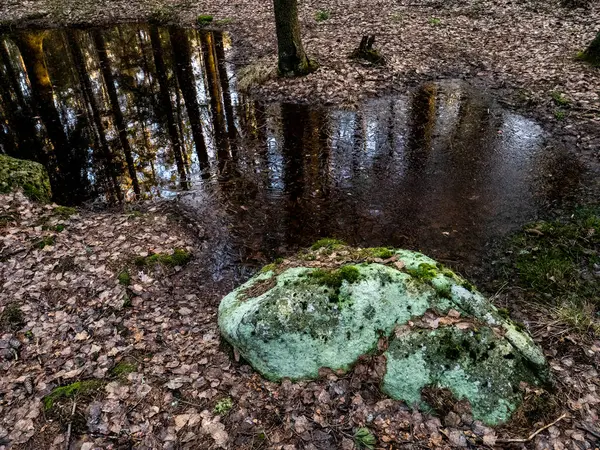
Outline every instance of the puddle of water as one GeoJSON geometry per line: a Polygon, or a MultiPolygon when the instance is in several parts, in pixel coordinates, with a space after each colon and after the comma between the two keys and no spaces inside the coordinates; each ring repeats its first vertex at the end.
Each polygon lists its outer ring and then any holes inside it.
{"type": "Polygon", "coordinates": [[[537,123],[501,108],[485,95],[456,80],[427,84],[406,95],[370,100],[355,111],[286,104],[263,104],[242,97],[235,90],[235,75],[227,60],[231,47],[228,35],[138,24],[111,28],[47,30],[0,36],[0,148],[9,155],[41,161],[50,171],[56,200],[68,205],[94,199],[115,202],[134,198],[171,196],[183,191],[182,202],[209,229],[215,256],[213,272],[217,278],[224,268],[257,265],[274,256],[284,255],[323,236],[335,236],[357,245],[390,245],[418,249],[459,267],[480,260],[485,244],[533,219],[544,207],[574,193],[582,174],[574,162],[550,147],[548,138],[537,123]]]}

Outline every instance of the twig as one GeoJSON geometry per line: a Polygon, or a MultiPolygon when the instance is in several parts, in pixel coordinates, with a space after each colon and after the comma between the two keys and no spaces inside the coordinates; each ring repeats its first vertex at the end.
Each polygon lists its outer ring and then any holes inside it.
{"type": "Polygon", "coordinates": [[[527,438],[523,439],[500,439],[496,440],[496,443],[526,443],[531,441],[536,436],[543,431],[549,428],[557,423],[563,419],[567,416],[566,412],[553,422],[539,429],[533,433],[527,438]]]}
{"type": "Polygon", "coordinates": [[[70,420],[68,426],[67,430],[66,443],[65,450],[69,450],[71,438],[72,422],[73,417],[75,413],[76,407],[76,401],[74,401],[70,420]]]}
{"type": "Polygon", "coordinates": [[[590,429],[586,427],[581,425],[577,425],[576,428],[581,429],[579,430],[585,431],[590,434],[599,439],[600,439],[600,433],[590,429]]]}

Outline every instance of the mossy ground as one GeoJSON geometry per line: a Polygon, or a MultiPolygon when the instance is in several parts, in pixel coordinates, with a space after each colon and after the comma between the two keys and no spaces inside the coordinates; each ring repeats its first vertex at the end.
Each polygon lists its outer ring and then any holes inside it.
{"type": "Polygon", "coordinates": [[[25,323],[25,317],[19,305],[15,303],[9,303],[4,309],[0,315],[0,330],[5,331],[12,331],[17,330],[22,327],[25,323]]]}
{"type": "Polygon", "coordinates": [[[510,242],[511,264],[506,275],[515,277],[516,283],[525,290],[529,300],[549,308],[558,320],[578,331],[599,334],[600,327],[600,208],[581,208],[566,219],[534,223],[526,227],[524,231],[516,235],[510,242]]]}
{"type": "Polygon", "coordinates": [[[184,249],[175,249],[172,254],[162,253],[157,253],[144,257],[139,257],[135,259],[135,265],[139,267],[152,267],[161,264],[161,265],[173,268],[177,266],[183,266],[191,260],[192,256],[191,252],[184,249]]]}
{"type": "Polygon", "coordinates": [[[43,403],[45,411],[51,411],[58,402],[65,399],[74,399],[80,396],[89,395],[97,392],[105,385],[104,381],[95,379],[78,381],[68,385],[57,387],[49,394],[43,398],[43,403]]]}

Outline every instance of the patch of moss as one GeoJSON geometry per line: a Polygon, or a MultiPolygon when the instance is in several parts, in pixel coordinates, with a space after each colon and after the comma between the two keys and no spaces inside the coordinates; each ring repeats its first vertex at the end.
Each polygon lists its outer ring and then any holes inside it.
{"type": "Polygon", "coordinates": [[[127,269],[124,269],[124,270],[120,272],[118,276],[118,280],[121,285],[128,286],[131,284],[131,277],[127,269]]]}
{"type": "Polygon", "coordinates": [[[77,212],[76,208],[63,206],[58,206],[53,209],[53,214],[58,216],[62,218],[63,219],[67,219],[76,214],[77,212]]]}
{"type": "Polygon", "coordinates": [[[354,283],[360,278],[360,274],[357,268],[353,266],[344,266],[336,270],[331,270],[317,269],[309,274],[310,277],[314,279],[318,283],[338,290],[342,285],[343,281],[347,281],[349,283],[354,283]]]}
{"type": "Polygon", "coordinates": [[[260,271],[261,273],[265,273],[271,271],[272,271],[276,268],[276,264],[274,262],[263,267],[260,271]]]}
{"type": "Polygon", "coordinates": [[[16,159],[5,155],[0,155],[0,192],[6,193],[19,188],[23,190],[24,194],[33,200],[44,202],[50,201],[51,195],[51,191],[49,177],[47,172],[43,165],[32,161],[16,159]]]}
{"type": "Polygon", "coordinates": [[[56,402],[65,398],[74,398],[83,395],[87,395],[98,391],[104,386],[104,382],[102,380],[92,379],[90,380],[78,381],[68,385],[55,388],[53,391],[42,399],[45,411],[51,410],[56,402]]]}
{"type": "Polygon", "coordinates": [[[35,246],[40,249],[42,249],[46,247],[47,246],[52,246],[56,243],[54,237],[50,236],[48,236],[44,237],[35,243],[35,246]]]}
{"type": "Polygon", "coordinates": [[[556,305],[557,318],[578,328],[577,323],[581,323],[580,312],[586,310],[592,319],[600,309],[600,285],[598,278],[600,259],[600,208],[586,208],[578,210],[567,219],[540,222],[526,226],[524,230],[513,237],[510,243],[511,265],[508,274],[514,273],[518,285],[526,290],[533,300],[543,304],[556,305]],[[569,316],[576,320],[568,320],[569,316]]]}
{"type": "Polygon", "coordinates": [[[331,17],[331,13],[329,11],[325,10],[320,10],[316,12],[315,16],[315,20],[318,22],[322,22],[327,20],[331,17]]]}
{"type": "Polygon", "coordinates": [[[320,239],[311,246],[311,250],[315,251],[322,248],[326,248],[332,250],[334,250],[338,248],[346,245],[346,243],[340,240],[331,238],[324,238],[320,239]]]}
{"type": "Polygon", "coordinates": [[[394,252],[388,248],[384,247],[375,247],[377,248],[372,248],[368,249],[372,257],[378,258],[385,259],[391,258],[394,254],[394,252]]]}
{"type": "Polygon", "coordinates": [[[213,16],[211,15],[202,14],[197,17],[197,24],[200,26],[205,26],[213,22],[213,16]]]}
{"type": "Polygon", "coordinates": [[[417,269],[406,269],[406,272],[410,274],[412,277],[424,282],[430,281],[436,277],[439,272],[437,267],[433,265],[425,263],[420,263],[417,269]]]}
{"type": "Polygon", "coordinates": [[[61,224],[59,224],[54,227],[54,231],[55,231],[59,233],[65,230],[65,225],[61,224]]]}
{"type": "Polygon", "coordinates": [[[158,253],[144,257],[137,257],[134,262],[137,267],[152,267],[159,264],[169,267],[183,266],[191,260],[192,254],[184,249],[175,249],[172,254],[158,253]]]}
{"type": "Polygon", "coordinates": [[[570,106],[570,103],[569,99],[565,97],[562,93],[557,91],[553,91],[552,93],[551,91],[551,97],[555,104],[560,107],[566,107],[570,106]]]}
{"type": "Polygon", "coordinates": [[[24,315],[18,304],[14,303],[9,303],[4,309],[4,310],[0,316],[0,325],[2,329],[13,330],[17,330],[25,325],[24,315]]]}
{"type": "Polygon", "coordinates": [[[137,371],[138,369],[137,365],[134,363],[122,361],[116,365],[112,368],[110,372],[112,376],[122,378],[126,378],[129,374],[137,371]]]}

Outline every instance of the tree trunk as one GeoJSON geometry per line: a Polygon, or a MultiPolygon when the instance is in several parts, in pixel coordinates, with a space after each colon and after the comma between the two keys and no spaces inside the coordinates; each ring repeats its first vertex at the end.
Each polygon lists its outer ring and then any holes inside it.
{"type": "Polygon", "coordinates": [[[104,40],[99,30],[93,30],[92,33],[100,62],[100,66],[107,90],[120,141],[124,152],[129,174],[132,181],[134,192],[138,197],[141,193],[136,172],[130,144],[128,140],[127,131],[124,117],[119,104],[114,78],[112,73],[108,56],[104,40]]]}
{"type": "Polygon", "coordinates": [[[182,187],[186,188],[188,185],[187,176],[183,158],[184,152],[172,105],[168,79],[163,55],[163,51],[158,27],[154,25],[150,25],[150,36],[159,88],[160,102],[160,108],[164,115],[167,122],[167,126],[170,137],[182,187]]]}
{"type": "Polygon", "coordinates": [[[216,56],[219,70],[219,77],[221,81],[221,86],[223,94],[223,101],[225,109],[225,113],[227,122],[228,134],[231,141],[235,140],[237,136],[237,130],[236,130],[229,80],[226,68],[225,54],[224,49],[224,37],[223,32],[219,34],[214,34],[216,56]]]}
{"type": "Polygon", "coordinates": [[[172,26],[169,30],[177,78],[182,92],[197,152],[202,171],[208,168],[208,155],[204,138],[202,127],[200,110],[197,99],[197,94],[191,61],[191,51],[188,37],[184,29],[172,26]]]}
{"type": "Polygon", "coordinates": [[[599,31],[596,37],[582,55],[583,59],[595,65],[600,66],[600,33],[599,31]]]}
{"type": "Polygon", "coordinates": [[[296,76],[305,75],[316,69],[316,64],[308,58],[305,52],[301,41],[300,28],[298,17],[298,7],[297,0],[274,0],[274,6],[277,38],[278,42],[278,54],[279,58],[278,67],[281,76],[296,76]]]}
{"type": "Polygon", "coordinates": [[[85,65],[85,59],[78,41],[76,31],[72,29],[67,29],[67,40],[79,77],[84,98],[88,104],[89,108],[91,112],[94,130],[98,138],[98,146],[104,160],[105,175],[108,183],[112,191],[108,194],[114,194],[120,203],[122,200],[122,195],[114,164],[112,153],[106,137],[106,131],[103,124],[101,114],[95,97],[93,91],[91,79],[85,65]]]}
{"type": "Polygon", "coordinates": [[[210,99],[210,106],[213,124],[218,157],[220,159],[227,159],[229,156],[229,148],[226,133],[226,129],[224,113],[221,101],[221,93],[213,42],[213,37],[211,33],[207,32],[201,32],[200,34],[205,70],[210,99]]]}
{"type": "Polygon", "coordinates": [[[68,165],[68,140],[60,119],[60,115],[55,105],[53,89],[47,69],[43,52],[43,33],[35,32],[29,32],[18,35],[16,39],[31,86],[32,97],[36,108],[44,124],[50,140],[53,146],[57,164],[64,170],[68,165]]]}

